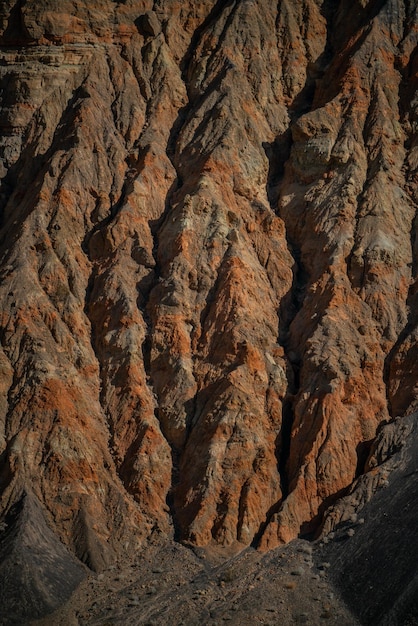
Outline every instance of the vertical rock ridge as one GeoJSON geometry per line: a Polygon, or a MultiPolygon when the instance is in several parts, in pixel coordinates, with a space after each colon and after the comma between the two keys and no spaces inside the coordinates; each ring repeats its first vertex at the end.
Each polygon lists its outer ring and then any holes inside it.
{"type": "MultiPolygon", "coordinates": [[[[293,134],[294,143],[292,148],[291,157],[286,170],[285,180],[282,186],[281,196],[282,214],[290,231],[292,238],[303,242],[306,241],[306,235],[303,234],[306,228],[314,232],[317,219],[323,219],[320,212],[322,210],[322,215],[327,215],[327,219],[330,219],[329,211],[330,205],[325,202],[322,205],[321,198],[326,198],[326,188],[320,184],[316,183],[315,179],[321,175],[321,170],[324,171],[323,177],[331,182],[327,183],[331,188],[335,185],[339,187],[341,183],[339,179],[338,163],[342,164],[347,162],[348,152],[344,157],[344,142],[347,146],[348,137],[341,136],[341,131],[334,125],[338,119],[338,112],[336,118],[328,117],[329,127],[325,126],[327,118],[323,116],[327,110],[331,112],[337,103],[335,96],[333,100],[326,100],[318,109],[318,99],[314,110],[301,118],[296,122],[292,132],[293,134]],[[304,208],[302,203],[299,209],[296,192],[297,194],[298,186],[293,182],[296,174],[296,180],[303,181],[306,190],[303,196],[303,200],[307,203],[304,208]],[[302,219],[307,219],[307,224],[305,228],[300,222],[295,222],[294,214],[290,213],[289,209],[295,212],[300,211],[300,215],[302,219]],[[316,120],[321,120],[321,130],[319,135],[316,125],[316,120]],[[299,230],[293,231],[295,223],[299,230]],[[292,198],[292,204],[290,204],[288,199],[292,198]],[[309,206],[309,213],[305,211],[309,206]],[[313,215],[313,219],[309,217],[309,214],[313,215]],[[288,198],[285,194],[288,189],[288,198]],[[329,172],[328,168],[334,166],[329,172]],[[315,217],[316,210],[318,212],[315,217]],[[334,139],[337,135],[337,140],[334,139]]],[[[396,210],[399,205],[399,198],[392,200],[392,207],[390,203],[386,197],[384,202],[382,197],[377,205],[376,200],[377,189],[383,189],[384,185],[380,179],[378,183],[372,183],[376,176],[387,175],[389,174],[379,174],[383,166],[389,171],[387,166],[380,165],[374,154],[382,155],[383,159],[390,159],[391,167],[392,171],[389,175],[394,176],[393,166],[397,163],[397,167],[401,169],[403,161],[403,155],[400,154],[399,142],[397,135],[399,134],[399,124],[396,129],[390,121],[386,122],[389,126],[386,131],[382,130],[380,134],[379,133],[373,134],[376,127],[377,120],[381,120],[384,124],[386,120],[392,120],[392,113],[389,118],[387,111],[385,114],[384,107],[391,106],[395,112],[395,120],[394,124],[396,125],[397,111],[396,103],[392,100],[390,104],[385,98],[384,93],[384,88],[379,86],[383,67],[388,66],[388,71],[394,71],[395,81],[398,82],[397,73],[395,69],[395,62],[396,50],[392,53],[393,47],[392,41],[395,36],[395,43],[399,41],[398,36],[394,28],[387,41],[387,46],[383,45],[383,49],[385,49],[385,61],[374,61],[373,67],[378,67],[380,62],[381,69],[380,73],[375,77],[375,85],[372,89],[368,86],[364,94],[370,93],[368,100],[369,118],[365,118],[363,134],[364,134],[367,159],[369,164],[369,170],[366,175],[367,184],[365,187],[361,177],[358,179],[354,172],[350,175],[349,184],[356,185],[358,180],[360,184],[356,195],[360,194],[363,187],[364,191],[361,197],[360,211],[358,207],[355,212],[358,213],[357,224],[357,244],[355,243],[350,254],[349,247],[342,251],[342,256],[341,260],[343,263],[348,251],[350,260],[353,268],[353,259],[356,255],[356,249],[364,245],[368,238],[373,232],[373,244],[377,246],[381,245],[384,247],[389,244],[390,239],[395,235],[386,231],[384,235],[378,235],[378,233],[373,225],[373,217],[367,218],[365,211],[367,205],[373,208],[374,213],[378,204],[382,207],[383,211],[387,211],[396,210]],[[393,54],[389,64],[387,64],[388,55],[393,54]],[[376,107],[382,110],[377,114],[376,107]],[[387,156],[383,156],[386,152],[388,149],[387,156]],[[382,242],[379,245],[379,236],[382,242]],[[373,141],[377,140],[377,146],[373,141]],[[399,152],[399,158],[397,158],[397,152],[399,152]],[[383,243],[387,240],[388,244],[383,243]],[[376,148],[378,151],[376,154],[376,148]]],[[[370,318],[371,313],[373,325],[377,324],[376,329],[381,337],[382,347],[384,351],[378,358],[379,367],[381,374],[383,380],[383,359],[385,353],[390,349],[399,333],[402,329],[405,320],[400,312],[405,310],[405,303],[407,292],[403,287],[408,284],[408,272],[407,268],[409,263],[410,255],[410,251],[406,250],[405,257],[397,261],[395,257],[391,257],[391,252],[378,252],[376,248],[373,249],[377,251],[371,251],[367,253],[367,265],[362,265],[366,272],[366,276],[362,278],[358,289],[354,290],[359,294],[355,298],[359,296],[364,303],[358,302],[360,306],[364,311],[363,316],[370,318]],[[392,312],[386,303],[386,309],[387,313],[383,314],[383,306],[377,304],[376,299],[381,297],[381,292],[389,294],[393,293],[393,289],[396,295],[390,297],[389,301],[394,303],[395,307],[392,312]],[[377,263],[386,263],[391,269],[393,279],[390,278],[390,274],[386,273],[387,278],[385,278],[385,273],[381,265],[373,271],[373,281],[377,281],[379,286],[377,287],[376,282],[373,283],[367,275],[372,270],[368,267],[372,267],[377,263]],[[399,272],[398,267],[405,268],[405,273],[404,278],[399,279],[399,272]],[[395,308],[399,305],[399,313],[395,308]],[[389,255],[383,259],[384,254],[389,255]],[[363,309],[365,304],[368,309],[363,309]],[[370,313],[365,312],[368,310],[370,313]]],[[[313,435],[311,418],[307,418],[306,412],[308,409],[308,415],[312,413],[314,418],[313,423],[321,424],[321,428],[315,436],[318,442],[322,442],[318,449],[314,446],[313,451],[317,461],[311,467],[312,479],[318,487],[321,483],[321,473],[324,478],[328,476],[329,469],[323,474],[325,468],[335,462],[340,463],[335,457],[333,462],[329,456],[325,465],[321,469],[321,457],[324,457],[324,461],[328,454],[327,450],[330,442],[333,436],[332,431],[333,426],[331,421],[329,426],[323,431],[328,420],[327,415],[328,410],[324,413],[323,411],[328,404],[328,398],[335,397],[335,392],[333,388],[330,389],[331,393],[327,398],[328,393],[323,399],[319,398],[312,407],[307,409],[307,405],[302,400],[302,394],[304,389],[306,389],[305,394],[309,397],[312,393],[312,382],[318,375],[318,370],[314,373],[308,370],[310,381],[308,384],[306,377],[306,366],[310,359],[309,352],[302,353],[301,361],[303,362],[301,374],[301,391],[296,399],[295,408],[296,418],[294,422],[292,437],[293,439],[291,447],[291,452],[289,465],[290,471],[290,475],[292,475],[292,459],[294,463],[293,467],[297,468],[298,475],[301,476],[299,468],[304,465],[302,459],[304,455],[303,452],[296,462],[292,458],[292,450],[303,451],[302,440],[312,440],[313,435]],[[317,411],[321,404],[325,408],[317,411]],[[309,387],[309,392],[306,391],[309,387]],[[316,471],[314,468],[316,464],[316,471]],[[316,479],[314,478],[316,474],[316,479]]],[[[309,340],[309,331],[310,323],[307,318],[305,311],[309,310],[308,308],[311,294],[314,287],[316,281],[323,271],[321,266],[324,253],[329,245],[324,237],[323,242],[318,242],[316,250],[312,247],[308,250],[302,243],[302,259],[310,256],[311,275],[309,281],[312,286],[308,286],[307,295],[303,304],[302,311],[299,315],[300,322],[296,319],[293,323],[293,329],[291,326],[291,338],[293,336],[293,345],[309,346],[309,344],[313,347],[314,343],[312,342],[314,335],[309,340]],[[295,326],[305,339],[296,343],[295,338],[295,326]]],[[[340,274],[338,267],[339,257],[338,247],[346,240],[349,245],[349,240],[342,236],[343,231],[339,231],[338,245],[332,253],[332,257],[328,257],[324,264],[328,271],[329,266],[331,270],[332,283],[328,278],[324,284],[321,279],[322,285],[327,285],[325,293],[329,290],[329,286],[332,286],[328,307],[330,306],[339,292],[347,294],[343,297],[343,301],[348,297],[351,291],[349,284],[344,287],[344,274],[340,274]],[[333,291],[335,295],[331,295],[333,291]]],[[[378,54],[382,48],[382,32],[381,28],[385,29],[384,23],[384,19],[380,17],[380,11],[376,11],[372,25],[361,44],[357,46],[355,54],[352,58],[351,62],[353,69],[357,66],[357,58],[361,64],[362,62],[364,50],[371,49],[378,54]],[[380,46],[374,45],[375,37],[379,37],[380,46]],[[373,48],[369,47],[373,44],[373,48]]],[[[291,482],[291,492],[286,502],[284,503],[283,510],[279,512],[278,519],[279,519],[278,526],[284,528],[286,516],[294,517],[294,511],[296,507],[300,507],[300,502],[298,499],[298,491],[301,495],[300,498],[306,498],[301,493],[306,493],[305,489],[310,489],[305,478],[297,478],[295,476],[291,482]],[[298,504],[293,504],[296,500],[298,504]]],[[[386,411],[385,385],[382,380],[378,385],[376,390],[378,395],[371,398],[370,409],[370,416],[378,414],[377,407],[380,403],[381,411],[381,419],[385,417],[386,411]],[[380,396],[379,402],[376,402],[378,396],[380,396]]],[[[400,238],[404,238],[406,233],[410,232],[411,222],[413,215],[409,204],[407,202],[401,206],[402,218],[398,217],[395,211],[394,219],[397,224],[397,229],[401,226],[403,234],[400,235],[400,238]]],[[[337,379],[341,374],[345,378],[350,370],[352,377],[354,373],[351,366],[346,360],[345,356],[337,368],[339,370],[341,366],[340,374],[337,374],[337,379]]],[[[348,189],[341,199],[341,208],[345,211],[350,208],[351,198],[355,198],[354,193],[348,189]]],[[[361,438],[364,442],[373,437],[374,428],[372,426],[367,434],[366,421],[361,426],[361,438]]],[[[322,327],[327,328],[327,336],[333,325],[332,320],[331,311],[320,323],[318,330],[322,327]],[[323,324],[327,321],[326,326],[323,324]]],[[[336,84],[336,81],[330,81],[329,72],[332,72],[332,63],[328,70],[325,74],[324,83],[326,80],[328,84],[336,84]]],[[[338,225],[336,229],[343,227],[345,220],[341,218],[343,214],[334,222],[329,222],[338,225]]],[[[333,494],[338,494],[341,488],[344,488],[344,483],[340,482],[340,488],[336,485],[332,488],[333,494]]],[[[327,236],[330,243],[337,240],[335,231],[332,235],[330,230],[327,236]]],[[[344,385],[343,397],[350,388],[349,394],[352,395],[352,387],[351,383],[348,385],[344,385]]],[[[392,76],[385,79],[385,85],[393,84],[392,76]]],[[[393,250],[397,249],[400,250],[400,242],[398,243],[389,245],[394,245],[393,250]]],[[[302,530],[309,531],[309,525],[302,524],[302,530]]],[[[345,165],[344,170],[345,175],[350,172],[350,168],[345,165]]],[[[327,368],[322,365],[319,370],[324,374],[327,368]]],[[[345,121],[345,129],[349,128],[349,123],[346,116],[345,121]]],[[[353,480],[347,477],[344,482],[348,485],[353,480]]],[[[347,72],[352,72],[349,65],[346,69],[347,73],[347,78],[351,75],[347,72]]],[[[322,238],[325,234],[326,230],[321,229],[319,232],[322,238]]],[[[342,465],[337,473],[342,479],[342,465]]],[[[387,219],[382,222],[382,226],[391,222],[387,219]]],[[[307,518],[312,517],[313,511],[311,507],[311,513],[307,513],[307,518]]],[[[357,163],[361,165],[361,154],[357,159],[357,163]]],[[[325,493],[319,497],[322,500],[326,500],[325,493]]],[[[338,306],[340,313],[340,321],[342,311],[340,303],[338,306]]],[[[360,99],[358,105],[364,97],[359,91],[360,99]]],[[[372,332],[368,331],[367,336],[371,338],[372,332]]],[[[358,381],[359,388],[365,387],[358,381]]],[[[359,324],[354,321],[354,329],[359,324]]],[[[349,313],[346,319],[348,320],[352,313],[349,313]]],[[[341,432],[338,436],[341,444],[341,432]]],[[[360,141],[359,145],[361,145],[361,135],[358,137],[360,141]]],[[[335,375],[330,372],[332,380],[335,375]]],[[[382,13],[383,17],[386,18],[386,13],[382,13]]],[[[376,346],[371,350],[375,353],[376,346]]],[[[347,356],[350,360],[350,351],[347,356]]],[[[355,456],[352,462],[354,467],[355,456]]],[[[308,459],[310,453],[304,458],[308,459]]],[[[337,340],[336,346],[338,346],[339,340],[337,340]]],[[[347,405],[347,399],[343,402],[347,405]]],[[[319,85],[319,92],[322,90],[319,85]]],[[[337,113],[334,108],[334,115],[337,113]]],[[[349,421],[349,419],[346,423],[346,428],[349,421]]],[[[360,378],[365,374],[360,374],[360,378]]],[[[316,304],[318,301],[316,295],[316,304]]],[[[348,336],[346,336],[346,341],[348,340],[348,336]]],[[[359,435],[353,435],[354,438],[359,435]]],[[[312,507],[312,498],[310,501],[312,507]]],[[[342,76],[339,81],[343,80],[342,76]]],[[[400,185],[403,184],[401,179],[400,185]]],[[[345,67],[343,62],[342,67],[345,67]]],[[[406,249],[403,246],[402,250],[406,249]]],[[[362,253],[362,258],[365,259],[362,253]]],[[[380,354],[378,349],[377,354],[380,354]]],[[[328,361],[329,365],[332,362],[328,361]]],[[[327,482],[330,479],[326,478],[327,482]]],[[[363,259],[362,264],[365,263],[363,259]]],[[[359,367],[360,363],[356,366],[359,367]]],[[[347,131],[345,130],[345,136],[347,131]]],[[[364,401],[361,403],[364,405],[364,401]]],[[[309,461],[307,467],[309,467],[309,461]]],[[[312,308],[310,312],[312,313],[312,308]]],[[[343,336],[339,333],[341,337],[343,336]]]]}

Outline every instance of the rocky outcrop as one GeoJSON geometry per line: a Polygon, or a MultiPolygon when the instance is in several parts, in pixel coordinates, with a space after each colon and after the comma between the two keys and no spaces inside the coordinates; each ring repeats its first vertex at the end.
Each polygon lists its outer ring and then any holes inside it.
{"type": "MultiPolygon", "coordinates": [[[[397,418],[389,422],[381,424],[371,448],[365,467],[364,473],[352,483],[345,496],[339,499],[335,504],[326,511],[324,522],[321,528],[321,536],[326,537],[342,524],[346,524],[353,520],[356,521],[366,504],[371,501],[376,493],[389,486],[389,478],[396,469],[403,480],[414,473],[408,466],[412,461],[411,449],[414,444],[417,413],[413,413],[405,418],[397,418]]],[[[389,516],[385,511],[382,516],[389,516]]]]}
{"type": "Polygon", "coordinates": [[[0,11],[0,193],[1,313],[0,502],[4,515],[28,488],[40,502],[52,531],[83,561],[96,570],[156,532],[198,545],[258,546],[264,550],[317,531],[324,513],[362,473],[378,426],[389,417],[411,413],[416,407],[416,288],[417,53],[418,17],[414,2],[407,0],[275,3],[259,0],[220,2],[101,2],[4,2],[0,11]]]}
{"type": "Polygon", "coordinates": [[[330,566],[330,571],[347,604],[364,624],[384,626],[391,624],[406,624],[415,621],[417,613],[417,570],[415,557],[416,549],[413,529],[415,525],[416,515],[417,469],[417,413],[413,413],[407,417],[396,419],[380,428],[367,465],[367,472],[356,481],[348,494],[329,511],[323,532],[328,533],[324,539],[321,557],[326,559],[330,566]]]}

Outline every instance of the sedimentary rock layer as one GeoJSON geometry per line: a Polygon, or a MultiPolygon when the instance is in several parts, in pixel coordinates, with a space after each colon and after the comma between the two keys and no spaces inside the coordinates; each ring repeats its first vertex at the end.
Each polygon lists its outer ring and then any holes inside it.
{"type": "Polygon", "coordinates": [[[96,569],[157,532],[199,545],[218,544],[272,548],[295,537],[315,534],[325,510],[362,474],[379,423],[417,409],[416,227],[418,148],[418,11],[413,0],[288,1],[244,0],[194,2],[57,0],[16,2],[7,0],[0,7],[0,344],[0,506],[5,515],[26,491],[41,503],[46,524],[83,562],[96,569]]]}

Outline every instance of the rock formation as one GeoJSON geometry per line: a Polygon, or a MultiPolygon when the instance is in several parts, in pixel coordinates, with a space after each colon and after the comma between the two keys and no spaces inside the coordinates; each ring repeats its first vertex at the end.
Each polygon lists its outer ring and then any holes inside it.
{"type": "Polygon", "coordinates": [[[0,8],[0,509],[4,519],[26,492],[38,502],[45,524],[78,559],[97,571],[158,533],[193,545],[274,548],[298,536],[313,537],[319,530],[326,512],[364,471],[378,424],[417,410],[416,360],[418,347],[416,210],[418,202],[418,11],[415,0],[288,0],[170,1],[156,0],[4,0],[0,8]]]}

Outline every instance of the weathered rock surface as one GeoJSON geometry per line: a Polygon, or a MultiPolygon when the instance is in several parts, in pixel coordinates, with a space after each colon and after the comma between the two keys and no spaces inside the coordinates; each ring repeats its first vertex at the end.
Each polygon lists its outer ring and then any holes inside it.
{"type": "Polygon", "coordinates": [[[57,539],[55,535],[48,527],[41,508],[35,498],[29,494],[23,494],[21,500],[14,505],[7,516],[1,530],[0,541],[0,593],[1,609],[0,624],[20,625],[26,622],[28,616],[37,617],[53,611],[69,598],[85,576],[87,570],[57,539]]]}
{"type": "Polygon", "coordinates": [[[152,535],[180,539],[193,545],[274,548],[299,536],[315,536],[326,512],[369,467],[365,466],[379,423],[417,410],[417,271],[416,212],[418,200],[418,11],[415,0],[288,1],[246,0],[191,2],[84,0],[4,1],[0,10],[0,510],[5,517],[27,489],[39,502],[51,531],[79,559],[96,571],[137,548],[152,535]]]}

